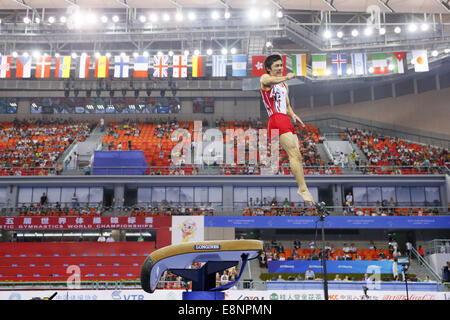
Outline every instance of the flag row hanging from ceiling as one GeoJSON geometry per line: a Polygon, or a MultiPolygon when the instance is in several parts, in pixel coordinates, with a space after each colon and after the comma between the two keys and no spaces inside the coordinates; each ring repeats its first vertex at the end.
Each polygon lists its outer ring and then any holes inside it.
{"type": "MultiPolygon", "coordinates": [[[[354,53],[348,54],[342,53],[330,54],[295,54],[291,56],[291,71],[298,76],[310,76],[317,77],[354,75],[361,76],[372,74],[388,74],[403,73],[407,70],[406,51],[387,53],[354,53]],[[307,56],[310,55],[310,71],[307,70],[307,56]]],[[[171,60],[168,55],[153,56],[153,60],[147,56],[135,56],[132,64],[128,55],[113,56],[114,68],[113,66],[113,78],[129,78],[132,74],[133,78],[167,78],[170,74],[174,78],[188,78],[188,68],[192,69],[189,75],[193,78],[206,77],[206,56],[193,56],[190,64],[188,66],[188,57],[183,55],[173,55],[171,60]]],[[[70,78],[73,71],[72,77],[79,78],[88,78],[91,70],[91,56],[83,55],[74,60],[71,56],[60,56],[54,58],[50,56],[42,56],[36,59],[34,71],[35,78],[50,78],[53,73],[55,78],[70,78]]],[[[231,55],[231,77],[247,77],[248,56],[244,55],[231,55]]],[[[211,60],[211,77],[226,77],[229,58],[225,55],[212,55],[211,60]]],[[[17,56],[16,61],[15,78],[32,78],[32,56],[17,56]]],[[[95,78],[108,78],[110,70],[110,58],[105,55],[92,59],[95,78]]],[[[412,50],[412,61],[416,72],[425,72],[429,70],[427,50],[412,50]]],[[[257,77],[266,73],[264,66],[265,55],[251,57],[251,76],[257,77]]],[[[0,78],[11,78],[12,62],[12,56],[0,56],[0,78]]],[[[282,55],[283,63],[283,75],[286,75],[286,55],[282,55]]]]}

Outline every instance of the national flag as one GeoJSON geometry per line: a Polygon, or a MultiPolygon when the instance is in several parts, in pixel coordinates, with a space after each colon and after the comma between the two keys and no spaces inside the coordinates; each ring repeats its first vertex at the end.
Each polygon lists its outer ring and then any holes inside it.
{"type": "Polygon", "coordinates": [[[126,56],[115,56],[114,73],[114,77],[117,78],[128,78],[129,76],[129,56],[125,55],[126,56]]]}
{"type": "Polygon", "coordinates": [[[203,77],[205,73],[205,66],[206,58],[202,56],[192,56],[192,77],[203,77]]]}
{"type": "Polygon", "coordinates": [[[246,77],[247,73],[246,71],[247,65],[247,56],[245,55],[233,55],[232,58],[232,76],[239,77],[246,77]]]}
{"type": "Polygon", "coordinates": [[[406,53],[405,51],[401,52],[393,52],[392,55],[391,59],[393,66],[393,73],[399,74],[403,74],[405,70],[406,58],[405,59],[406,53]]]}
{"type": "Polygon", "coordinates": [[[214,55],[212,61],[212,77],[224,77],[226,76],[227,56],[225,55],[214,55]]]}
{"type": "Polygon", "coordinates": [[[264,62],[266,58],[266,56],[252,56],[252,72],[253,76],[258,77],[259,77],[266,73],[264,66],[264,62]]]}
{"type": "Polygon", "coordinates": [[[38,78],[49,78],[50,76],[51,61],[51,57],[49,56],[42,56],[38,58],[37,59],[37,60],[35,72],[35,77],[38,78]]]}
{"type": "Polygon", "coordinates": [[[90,60],[90,56],[85,55],[81,55],[80,58],[78,70],[79,70],[79,78],[88,78],[89,76],[89,70],[90,60]]]}
{"type": "Polygon", "coordinates": [[[173,77],[176,78],[186,78],[187,76],[187,56],[183,55],[174,55],[173,58],[173,77]]]}
{"type": "Polygon", "coordinates": [[[168,77],[168,57],[167,55],[163,55],[161,56],[154,56],[153,59],[153,67],[154,71],[153,73],[153,77],[159,78],[168,77]]]}
{"type": "Polygon", "coordinates": [[[371,55],[372,62],[372,66],[374,69],[374,74],[386,74],[388,73],[387,54],[385,53],[375,53],[371,55]]]}
{"type": "Polygon", "coordinates": [[[149,61],[149,57],[147,56],[137,56],[134,60],[134,77],[137,78],[144,78],[148,77],[148,71],[149,61]]]}
{"type": "Polygon", "coordinates": [[[367,58],[366,53],[353,53],[351,54],[352,60],[352,70],[354,75],[367,75],[367,58]]]}
{"type": "Polygon", "coordinates": [[[346,75],[347,73],[347,55],[345,54],[332,54],[332,61],[331,59],[332,65],[332,71],[333,75],[341,76],[342,75],[346,75]]]}
{"type": "Polygon", "coordinates": [[[326,54],[312,54],[312,68],[313,76],[325,76],[326,74],[327,67],[326,54]]]}
{"type": "Polygon", "coordinates": [[[295,55],[292,55],[292,72],[297,76],[305,76],[307,75],[306,66],[306,54],[299,54],[295,55]]]}
{"type": "Polygon", "coordinates": [[[16,78],[30,78],[31,76],[31,56],[19,56],[17,57],[16,70],[16,78]]]}
{"type": "Polygon", "coordinates": [[[61,56],[56,58],[55,74],[55,78],[69,78],[70,76],[71,60],[71,56],[61,56]]]}
{"type": "Polygon", "coordinates": [[[0,59],[0,78],[10,78],[11,76],[11,60],[12,60],[11,56],[1,56],[0,59]]]}
{"type": "Polygon", "coordinates": [[[108,78],[109,76],[109,58],[105,56],[101,56],[97,58],[96,57],[95,66],[95,78],[108,78]]]}
{"type": "Polygon", "coordinates": [[[413,50],[412,53],[413,58],[412,59],[415,69],[416,72],[428,72],[429,70],[427,51],[428,50],[413,50]]]}

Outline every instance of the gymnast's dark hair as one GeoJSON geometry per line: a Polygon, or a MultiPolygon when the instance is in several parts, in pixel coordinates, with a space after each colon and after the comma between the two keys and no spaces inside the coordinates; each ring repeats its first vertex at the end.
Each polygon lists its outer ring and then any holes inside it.
{"type": "Polygon", "coordinates": [[[266,73],[270,73],[268,71],[269,68],[270,70],[271,66],[275,61],[282,60],[282,59],[281,55],[277,54],[274,54],[267,57],[266,58],[264,62],[264,65],[266,73]]]}

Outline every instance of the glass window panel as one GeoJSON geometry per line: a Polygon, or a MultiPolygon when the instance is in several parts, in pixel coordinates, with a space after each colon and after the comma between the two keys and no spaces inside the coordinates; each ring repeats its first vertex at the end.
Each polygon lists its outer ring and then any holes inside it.
{"type": "Polygon", "coordinates": [[[290,187],[290,201],[293,201],[295,203],[303,203],[304,201],[302,197],[297,193],[298,189],[298,187],[290,187]]]}
{"type": "Polygon", "coordinates": [[[37,187],[33,187],[33,192],[32,201],[36,203],[36,202],[40,202],[40,199],[43,194],[43,193],[47,193],[47,188],[37,187]]]}
{"type": "Polygon", "coordinates": [[[367,188],[365,187],[353,187],[353,198],[355,205],[366,205],[367,203],[367,188]]]}
{"type": "Polygon", "coordinates": [[[103,203],[103,188],[101,187],[90,187],[89,194],[89,201],[92,205],[93,204],[103,203]]]}
{"type": "Polygon", "coordinates": [[[417,204],[424,205],[425,201],[425,192],[424,187],[410,187],[411,195],[411,201],[413,204],[417,204]]]}
{"type": "Polygon", "coordinates": [[[67,203],[70,205],[73,195],[75,191],[75,188],[73,187],[65,187],[61,189],[61,203],[67,203]]]}
{"type": "Polygon", "coordinates": [[[165,187],[152,187],[152,202],[162,203],[165,199],[165,187]]]}
{"type": "Polygon", "coordinates": [[[319,200],[318,193],[319,195],[318,188],[319,187],[310,187],[309,190],[311,194],[313,197],[314,201],[318,202],[319,200]]]}
{"type": "Polygon", "coordinates": [[[150,187],[144,188],[146,187],[142,187],[138,188],[138,203],[146,203],[151,202],[151,192],[152,188],[150,187]]]}
{"type": "Polygon", "coordinates": [[[222,203],[222,187],[210,187],[208,188],[209,196],[209,202],[216,203],[222,203]]]}
{"type": "Polygon", "coordinates": [[[7,199],[6,201],[7,197],[7,188],[0,188],[0,206],[2,206],[6,205],[7,199]]]}
{"type": "Polygon", "coordinates": [[[396,187],[397,203],[398,206],[406,205],[410,205],[411,203],[410,191],[409,187],[396,187]]]}
{"type": "Polygon", "coordinates": [[[260,202],[262,198],[261,193],[261,187],[248,187],[248,201],[252,198],[254,202],[258,200],[260,202]]]}
{"type": "Polygon", "coordinates": [[[76,190],[77,195],[79,203],[85,204],[85,203],[89,202],[89,187],[77,187],[76,190]]]}
{"type": "Polygon", "coordinates": [[[371,205],[376,205],[377,202],[380,202],[381,205],[381,187],[369,187],[367,188],[368,194],[368,204],[371,205]]]}
{"type": "Polygon", "coordinates": [[[276,187],[276,200],[281,203],[285,201],[286,197],[289,202],[290,198],[290,192],[289,187],[276,187]]]}
{"type": "Polygon", "coordinates": [[[166,190],[166,194],[167,200],[168,202],[179,203],[179,199],[180,189],[179,187],[167,187],[166,190]]]}
{"type": "Polygon", "coordinates": [[[49,203],[53,203],[60,202],[61,194],[61,188],[59,187],[49,187],[47,190],[48,194],[47,194],[49,203]]]}
{"type": "Polygon", "coordinates": [[[194,199],[195,203],[200,204],[202,203],[200,202],[207,203],[208,201],[208,187],[194,187],[194,199]]]}
{"type": "Polygon", "coordinates": [[[193,202],[194,202],[194,188],[192,187],[180,187],[180,202],[185,203],[185,202],[189,204],[193,202]]]}
{"type": "Polygon", "coordinates": [[[386,200],[387,204],[392,197],[394,201],[396,200],[395,187],[382,187],[382,201],[386,200]]]}
{"type": "Polygon", "coordinates": [[[23,202],[24,203],[28,204],[31,202],[32,196],[32,188],[30,187],[21,187],[19,188],[18,201],[18,205],[21,206],[23,202]]]}
{"type": "Polygon", "coordinates": [[[234,187],[234,198],[235,209],[237,203],[242,203],[246,205],[248,202],[247,191],[247,187],[234,187]]]}
{"type": "Polygon", "coordinates": [[[262,187],[262,198],[263,202],[265,197],[266,199],[266,201],[270,203],[275,196],[275,187],[262,187]]]}
{"type": "Polygon", "coordinates": [[[439,187],[425,187],[425,194],[427,203],[440,206],[441,203],[440,198],[440,192],[439,187]]]}

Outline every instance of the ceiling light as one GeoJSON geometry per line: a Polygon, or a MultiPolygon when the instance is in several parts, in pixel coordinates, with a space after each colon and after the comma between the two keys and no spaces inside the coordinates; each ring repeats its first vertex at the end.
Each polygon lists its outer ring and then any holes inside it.
{"type": "Polygon", "coordinates": [[[237,50],[235,49],[237,48],[231,48],[230,52],[231,54],[235,54],[237,50]]]}
{"type": "Polygon", "coordinates": [[[207,49],[206,53],[209,55],[211,55],[213,51],[211,50],[213,49],[207,49]]]}
{"type": "Polygon", "coordinates": [[[217,11],[213,11],[211,14],[211,18],[214,20],[220,19],[219,18],[220,16],[218,12],[217,11]]]}
{"type": "Polygon", "coordinates": [[[89,14],[88,12],[87,19],[88,23],[91,24],[95,24],[97,22],[97,18],[95,14],[91,12],[89,14]]]}
{"type": "Polygon", "coordinates": [[[200,55],[200,50],[196,49],[195,51],[194,49],[194,55],[196,56],[200,55]]]}
{"type": "Polygon", "coordinates": [[[146,17],[143,15],[142,14],[139,18],[139,20],[141,23],[145,23],[146,21],[146,17]]]}
{"type": "Polygon", "coordinates": [[[178,21],[182,21],[183,19],[184,18],[182,13],[181,12],[177,12],[176,15],[176,20],[178,21]]]}
{"type": "Polygon", "coordinates": [[[231,16],[230,12],[229,11],[225,11],[224,16],[225,19],[229,19],[231,16]]]}
{"type": "Polygon", "coordinates": [[[71,57],[74,59],[78,58],[77,57],[77,53],[73,52],[75,53],[72,53],[71,57]]]}
{"type": "Polygon", "coordinates": [[[174,54],[174,52],[172,50],[168,52],[169,57],[170,56],[173,56],[174,54]]]}
{"type": "Polygon", "coordinates": [[[444,52],[445,53],[447,54],[450,53],[450,49],[445,49],[444,52]]]}
{"type": "Polygon", "coordinates": [[[112,21],[115,23],[119,22],[119,17],[116,15],[112,17],[112,21]]]}
{"type": "Polygon", "coordinates": [[[357,29],[353,29],[351,33],[353,37],[357,37],[359,34],[358,30],[357,29]]]}
{"type": "Polygon", "coordinates": [[[138,53],[136,52],[134,52],[133,55],[134,58],[138,57],[138,53]]]}
{"type": "Polygon", "coordinates": [[[434,57],[438,56],[438,51],[437,50],[433,50],[432,52],[432,56],[434,57]]]}
{"type": "Polygon", "coordinates": [[[324,38],[326,39],[330,39],[332,35],[330,31],[328,30],[326,30],[323,34],[324,38]]]}
{"type": "Polygon", "coordinates": [[[188,56],[190,52],[188,51],[190,50],[185,50],[184,52],[184,56],[188,56]]]}
{"type": "Polygon", "coordinates": [[[48,18],[48,22],[51,24],[55,22],[55,18],[52,16],[48,18]]]}
{"type": "Polygon", "coordinates": [[[108,17],[104,16],[101,17],[101,22],[104,23],[106,23],[108,21],[108,17]]]}
{"type": "Polygon", "coordinates": [[[344,37],[343,36],[343,32],[342,31],[338,31],[337,33],[337,37],[340,38],[344,37]]]}
{"type": "Polygon", "coordinates": [[[18,55],[18,54],[15,50],[12,54],[13,57],[17,57],[18,55]]]}
{"type": "Polygon", "coordinates": [[[364,29],[364,35],[367,36],[368,36],[372,35],[373,31],[374,30],[370,27],[368,27],[364,29]]]}
{"type": "Polygon", "coordinates": [[[165,21],[169,21],[170,19],[170,15],[166,13],[162,15],[164,16],[161,18],[165,21]]]}
{"type": "Polygon", "coordinates": [[[156,13],[152,13],[150,16],[149,20],[152,22],[156,22],[158,21],[158,17],[156,13]]]}
{"type": "Polygon", "coordinates": [[[353,73],[353,72],[352,68],[347,68],[347,73],[346,71],[347,75],[352,75],[353,73]]]}
{"type": "Polygon", "coordinates": [[[38,51],[34,51],[33,53],[33,57],[35,58],[39,58],[41,55],[42,54],[38,51]]]}
{"type": "Polygon", "coordinates": [[[143,56],[148,57],[149,55],[148,51],[144,51],[146,52],[143,52],[143,56]]]}
{"type": "Polygon", "coordinates": [[[40,20],[41,22],[40,18],[36,17],[35,20],[35,21],[36,24],[40,24],[40,20]]]}
{"type": "Polygon", "coordinates": [[[196,14],[193,12],[189,12],[188,17],[188,19],[192,21],[196,19],[196,14]]]}
{"type": "Polygon", "coordinates": [[[266,19],[269,18],[270,18],[271,13],[270,10],[266,9],[262,12],[262,17],[266,19]]]}
{"type": "Polygon", "coordinates": [[[373,73],[374,72],[374,68],[372,67],[369,68],[369,73],[373,73]]]}
{"type": "Polygon", "coordinates": [[[100,57],[102,55],[98,52],[96,52],[95,55],[96,58],[100,57]]]}
{"type": "Polygon", "coordinates": [[[395,65],[393,64],[389,64],[388,66],[388,70],[391,71],[393,71],[395,69],[395,65]]]}
{"type": "Polygon", "coordinates": [[[253,21],[257,19],[259,15],[259,13],[257,9],[251,8],[253,9],[250,9],[247,13],[247,17],[251,20],[253,21]]]}
{"type": "Polygon", "coordinates": [[[413,23],[412,23],[408,25],[408,30],[411,32],[413,32],[417,31],[417,25],[413,23]]]}
{"type": "Polygon", "coordinates": [[[429,28],[429,24],[425,23],[421,24],[421,30],[423,31],[427,31],[429,28]]]}
{"type": "Polygon", "coordinates": [[[24,17],[23,21],[25,24],[29,24],[30,23],[30,19],[28,17],[24,17]]]}
{"type": "Polygon", "coordinates": [[[112,57],[111,56],[111,54],[109,52],[104,55],[108,58],[112,57]]]}
{"type": "Polygon", "coordinates": [[[394,30],[395,33],[399,34],[401,32],[401,28],[400,27],[396,27],[394,30]]]}
{"type": "Polygon", "coordinates": [[[162,56],[163,54],[163,52],[162,51],[158,51],[157,54],[157,56],[162,56]]]}
{"type": "Polygon", "coordinates": [[[386,29],[382,27],[382,28],[379,29],[379,34],[381,35],[385,35],[386,31],[386,29]]]}
{"type": "Polygon", "coordinates": [[[271,42],[269,41],[266,42],[266,47],[268,48],[273,46],[271,42]]]}
{"type": "Polygon", "coordinates": [[[61,16],[60,18],[60,22],[62,23],[66,23],[67,19],[65,16],[61,16]]]}
{"type": "Polygon", "coordinates": [[[280,18],[284,17],[283,16],[283,15],[282,11],[278,11],[277,13],[277,17],[280,18]]]}
{"type": "Polygon", "coordinates": [[[226,55],[228,51],[226,48],[222,48],[221,52],[223,54],[221,55],[226,55]]]}
{"type": "Polygon", "coordinates": [[[61,56],[60,55],[59,53],[55,53],[55,57],[57,58],[61,56]]]}

